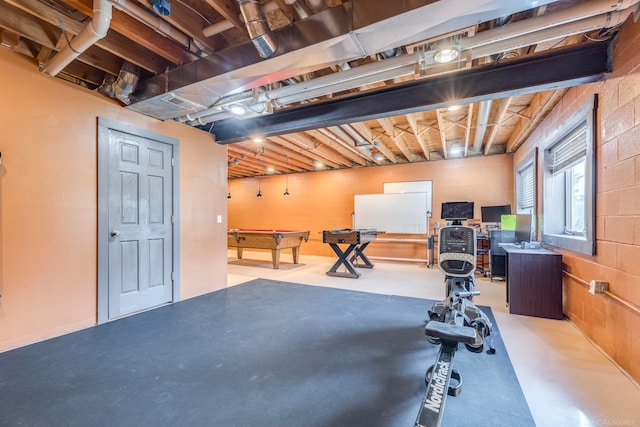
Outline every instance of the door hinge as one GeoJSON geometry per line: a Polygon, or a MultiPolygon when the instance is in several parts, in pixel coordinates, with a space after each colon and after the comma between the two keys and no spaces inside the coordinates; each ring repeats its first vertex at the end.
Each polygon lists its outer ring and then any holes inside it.
{"type": "Polygon", "coordinates": [[[173,271],[171,273],[171,280],[174,281],[175,279],[175,275],[173,271]]]}
{"type": "Polygon", "coordinates": [[[173,158],[171,158],[171,166],[174,167],[175,165],[175,159],[173,158]]]}
{"type": "Polygon", "coordinates": [[[171,215],[171,224],[174,224],[175,223],[175,219],[174,215],[171,215]]]}

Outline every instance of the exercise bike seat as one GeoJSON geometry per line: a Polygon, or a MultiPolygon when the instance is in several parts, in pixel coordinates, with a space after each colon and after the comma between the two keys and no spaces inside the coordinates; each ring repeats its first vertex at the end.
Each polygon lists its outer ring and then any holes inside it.
{"type": "Polygon", "coordinates": [[[425,327],[425,334],[431,337],[438,338],[442,341],[457,342],[474,346],[482,342],[477,333],[476,329],[471,327],[451,324],[438,321],[429,321],[425,327]]]}

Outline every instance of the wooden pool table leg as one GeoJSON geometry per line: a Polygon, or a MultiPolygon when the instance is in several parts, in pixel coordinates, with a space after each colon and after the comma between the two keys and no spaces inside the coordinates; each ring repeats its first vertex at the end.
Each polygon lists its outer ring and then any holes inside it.
{"type": "Polygon", "coordinates": [[[293,262],[294,264],[298,264],[299,260],[299,247],[294,247],[292,248],[293,256],[293,262]]]}
{"type": "Polygon", "coordinates": [[[237,247],[237,257],[238,259],[242,259],[243,253],[243,248],[241,247],[237,247]]]}
{"type": "Polygon", "coordinates": [[[272,260],[274,270],[279,268],[279,261],[280,253],[280,249],[272,249],[272,260]]]}

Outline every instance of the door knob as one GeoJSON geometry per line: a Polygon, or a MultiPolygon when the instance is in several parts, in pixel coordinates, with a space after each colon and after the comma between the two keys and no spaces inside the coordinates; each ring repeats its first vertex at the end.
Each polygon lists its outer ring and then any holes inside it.
{"type": "Polygon", "coordinates": [[[111,231],[110,235],[113,237],[119,236],[120,234],[121,233],[117,230],[112,230],[114,231],[111,231]]]}

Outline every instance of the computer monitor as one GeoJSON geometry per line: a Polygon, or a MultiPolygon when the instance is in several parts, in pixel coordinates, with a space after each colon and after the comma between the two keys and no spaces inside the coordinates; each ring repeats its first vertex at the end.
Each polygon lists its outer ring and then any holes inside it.
{"type": "Polygon", "coordinates": [[[453,221],[457,221],[466,220],[474,218],[474,202],[442,202],[441,219],[453,221]]]}
{"type": "Polygon", "coordinates": [[[501,223],[501,216],[504,215],[511,214],[511,207],[510,203],[505,205],[489,206],[481,206],[481,221],[484,223],[501,223]]]}
{"type": "Polygon", "coordinates": [[[515,242],[518,243],[527,242],[528,244],[531,240],[532,224],[532,214],[517,214],[516,217],[515,242]]]}

